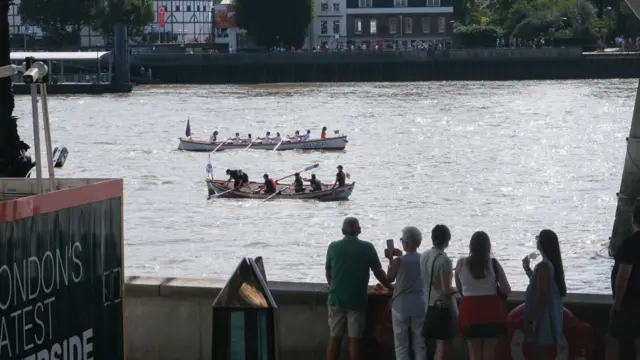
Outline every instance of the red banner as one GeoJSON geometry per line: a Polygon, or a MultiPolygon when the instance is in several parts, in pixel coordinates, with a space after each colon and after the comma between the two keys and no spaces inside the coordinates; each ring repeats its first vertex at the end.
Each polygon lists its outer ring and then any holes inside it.
{"type": "Polygon", "coordinates": [[[165,24],[165,9],[162,5],[158,10],[158,21],[159,27],[164,28],[165,24]]]}

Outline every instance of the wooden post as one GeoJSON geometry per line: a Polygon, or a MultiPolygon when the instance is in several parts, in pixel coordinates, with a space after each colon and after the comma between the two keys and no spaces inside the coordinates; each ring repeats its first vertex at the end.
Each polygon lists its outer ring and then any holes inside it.
{"type": "Polygon", "coordinates": [[[609,246],[609,254],[613,256],[615,252],[625,238],[633,232],[631,225],[631,215],[634,205],[640,202],[640,170],[640,83],[639,81],[631,124],[630,133],[627,139],[627,148],[619,193],[617,194],[618,202],[612,234],[609,246]]]}

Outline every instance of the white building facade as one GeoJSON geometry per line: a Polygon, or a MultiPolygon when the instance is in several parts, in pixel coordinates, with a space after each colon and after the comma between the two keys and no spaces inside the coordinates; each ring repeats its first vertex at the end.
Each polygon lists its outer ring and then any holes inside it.
{"type": "MultiPolygon", "coordinates": [[[[212,31],[212,14],[214,7],[214,2],[210,0],[153,0],[154,22],[145,28],[144,35],[134,39],[134,43],[179,42],[208,42],[212,31]],[[162,17],[160,8],[164,8],[164,17],[162,17]]],[[[40,28],[24,25],[18,12],[20,0],[14,0],[10,7],[9,15],[10,33],[23,40],[39,39],[44,35],[40,28]]],[[[105,37],[99,32],[86,27],[81,30],[81,47],[106,46],[105,37]]],[[[15,43],[13,47],[28,47],[26,40],[23,45],[15,43]]]]}
{"type": "Polygon", "coordinates": [[[346,24],[346,0],[315,0],[315,12],[316,16],[312,23],[310,34],[310,46],[325,46],[331,49],[336,48],[338,44],[346,42],[347,31],[346,24]]]}
{"type": "Polygon", "coordinates": [[[144,30],[150,41],[145,42],[150,43],[160,42],[164,43],[177,42],[194,43],[199,43],[209,42],[212,34],[212,15],[214,8],[214,2],[210,0],[153,0],[154,22],[144,30]]]}

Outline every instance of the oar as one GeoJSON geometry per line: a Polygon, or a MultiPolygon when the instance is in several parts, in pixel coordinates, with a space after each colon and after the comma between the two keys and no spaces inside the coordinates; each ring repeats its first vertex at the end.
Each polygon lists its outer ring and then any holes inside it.
{"type": "Polygon", "coordinates": [[[281,139],[279,143],[277,145],[273,150],[275,152],[277,150],[284,140],[285,139],[281,139]]]}
{"type": "Polygon", "coordinates": [[[222,141],[212,152],[216,152],[225,142],[226,141],[222,141]]]}
{"type": "MultiPolygon", "coordinates": [[[[230,192],[234,190],[235,190],[235,188],[231,188],[233,189],[228,190],[216,195],[218,197],[225,194],[230,192]]],[[[248,183],[244,185],[237,189],[239,191],[244,187],[248,185],[248,183]]]]}
{"type": "Polygon", "coordinates": [[[279,194],[285,190],[291,187],[289,186],[287,186],[283,188],[270,196],[261,202],[262,203],[263,203],[269,200],[273,197],[279,194]]]}
{"type": "Polygon", "coordinates": [[[250,146],[251,148],[252,144],[256,141],[252,139],[251,143],[242,151],[246,151],[250,146]]]}
{"type": "MultiPolygon", "coordinates": [[[[304,172],[309,171],[315,168],[318,168],[319,166],[319,164],[316,164],[309,166],[304,169],[298,172],[304,172]]],[[[295,175],[295,173],[289,175],[284,177],[277,180],[275,181],[278,182],[285,179],[295,175]]]]}

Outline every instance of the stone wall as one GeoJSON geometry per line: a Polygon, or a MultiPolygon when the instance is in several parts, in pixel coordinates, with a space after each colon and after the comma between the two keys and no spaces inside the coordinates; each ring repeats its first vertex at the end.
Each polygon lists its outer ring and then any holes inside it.
{"type": "MultiPolygon", "coordinates": [[[[206,279],[157,278],[129,277],[126,286],[126,331],[127,353],[129,360],[211,360],[212,304],[223,283],[206,279]]],[[[268,282],[274,297],[280,308],[279,328],[280,336],[280,352],[282,360],[321,360],[325,358],[325,349],[328,337],[326,300],[327,296],[327,286],[323,284],[276,282],[268,282]]],[[[565,300],[565,305],[579,319],[590,323],[598,333],[598,352],[602,353],[602,340],[608,320],[612,297],[604,295],[569,294],[565,300]]],[[[512,308],[523,302],[523,292],[514,292],[507,305],[512,308]]],[[[461,343],[456,348],[458,359],[466,359],[466,346],[461,343]]]]}
{"type": "Polygon", "coordinates": [[[580,48],[507,49],[482,49],[462,49],[419,51],[392,51],[340,52],[293,52],[241,53],[191,54],[147,53],[133,54],[130,61],[134,64],[144,64],[152,67],[160,65],[191,66],[214,65],[238,65],[242,64],[253,65],[282,64],[292,65],[297,64],[350,63],[362,64],[367,63],[384,63],[438,61],[506,61],[529,60],[547,61],[568,60],[580,60],[582,53],[580,48]]]}

